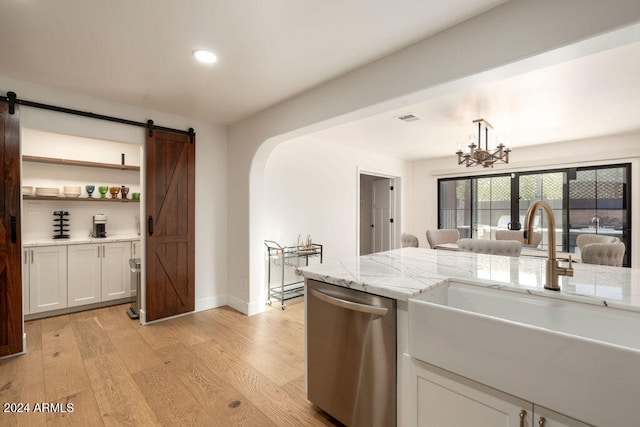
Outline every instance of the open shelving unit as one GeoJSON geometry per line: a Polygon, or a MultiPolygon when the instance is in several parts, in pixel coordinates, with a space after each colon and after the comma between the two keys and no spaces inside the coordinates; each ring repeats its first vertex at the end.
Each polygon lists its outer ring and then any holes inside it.
{"type": "MultiPolygon", "coordinates": [[[[99,168],[117,170],[140,172],[140,166],[105,163],[56,158],[22,155],[22,162],[40,163],[71,166],[99,168]]],[[[101,198],[96,190],[97,197],[79,197],[51,196],[23,195],[23,200],[36,200],[82,202],[102,202],[139,203],[140,199],[101,198]]]]}
{"type": "Polygon", "coordinates": [[[23,200],[39,200],[79,202],[92,202],[131,203],[137,203],[141,201],[138,199],[104,198],[96,197],[89,198],[87,197],[75,197],[55,196],[41,196],[23,195],[23,200]]]}
{"type": "Polygon", "coordinates": [[[34,156],[22,155],[22,161],[41,163],[64,165],[76,166],[93,167],[109,169],[140,171],[140,167],[138,166],[106,163],[83,161],[64,159],[34,156]]]}

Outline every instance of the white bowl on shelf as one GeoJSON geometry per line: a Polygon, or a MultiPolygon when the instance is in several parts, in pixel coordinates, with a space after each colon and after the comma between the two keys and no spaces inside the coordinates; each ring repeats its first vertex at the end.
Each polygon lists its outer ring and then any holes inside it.
{"type": "Polygon", "coordinates": [[[63,194],[67,197],[79,197],[81,193],[81,187],[79,186],[64,186],[63,190],[63,194]]]}
{"type": "Polygon", "coordinates": [[[47,196],[51,197],[60,195],[59,194],[59,188],[58,188],[36,187],[36,195],[39,196],[47,196]]]}

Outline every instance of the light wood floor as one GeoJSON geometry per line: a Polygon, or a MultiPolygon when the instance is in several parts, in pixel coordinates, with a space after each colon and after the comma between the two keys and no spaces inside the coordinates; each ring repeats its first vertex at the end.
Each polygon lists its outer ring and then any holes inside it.
{"type": "Polygon", "coordinates": [[[0,402],[33,404],[47,402],[73,403],[73,413],[0,413],[0,426],[22,425],[27,426],[62,425],[94,426],[105,425],[165,426],[196,425],[210,426],[219,425],[281,426],[334,425],[329,417],[306,400],[304,388],[303,302],[293,300],[284,312],[277,307],[249,318],[225,307],[206,311],[143,327],[127,316],[123,305],[27,322],[27,354],[0,361],[0,402]]]}

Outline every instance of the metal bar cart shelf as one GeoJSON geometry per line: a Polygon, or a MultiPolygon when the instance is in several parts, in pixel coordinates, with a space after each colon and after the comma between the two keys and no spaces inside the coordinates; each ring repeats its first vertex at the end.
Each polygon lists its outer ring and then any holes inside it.
{"type": "Polygon", "coordinates": [[[271,240],[264,240],[265,247],[266,245],[268,266],[266,291],[269,305],[272,305],[272,298],[280,301],[282,311],[286,308],[285,301],[294,298],[299,297],[304,295],[304,281],[299,275],[293,280],[287,280],[286,275],[287,268],[294,269],[303,266],[309,266],[309,258],[318,258],[321,264],[323,260],[323,247],[321,244],[313,243],[309,245],[303,245],[290,247],[282,246],[276,242],[271,240]],[[272,274],[279,270],[280,274],[280,279],[273,279],[272,274]]]}

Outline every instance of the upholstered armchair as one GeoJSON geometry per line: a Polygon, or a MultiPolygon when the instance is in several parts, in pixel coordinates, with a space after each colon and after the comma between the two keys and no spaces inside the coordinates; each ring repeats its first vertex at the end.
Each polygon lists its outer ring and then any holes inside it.
{"type": "Polygon", "coordinates": [[[514,240],[505,240],[501,241],[497,240],[491,240],[463,238],[458,240],[458,249],[461,251],[496,255],[515,256],[519,256],[522,249],[522,243],[514,240]]]}
{"type": "Polygon", "coordinates": [[[581,259],[583,263],[620,267],[622,266],[625,249],[624,243],[618,241],[613,243],[593,243],[585,244],[581,249],[581,259]]]}
{"type": "Polygon", "coordinates": [[[619,239],[617,237],[609,236],[594,234],[579,234],[576,239],[576,245],[582,252],[582,249],[585,245],[595,243],[610,243],[619,242],[619,239]]]}
{"type": "Polygon", "coordinates": [[[440,244],[451,243],[456,243],[460,237],[460,232],[456,229],[430,229],[426,231],[426,237],[430,247],[433,249],[436,246],[440,244]]]}
{"type": "Polygon", "coordinates": [[[401,236],[401,245],[403,248],[406,247],[419,247],[419,242],[418,237],[412,234],[406,233],[402,233],[401,236]]]}
{"type": "MultiPolygon", "coordinates": [[[[495,233],[496,240],[509,240],[518,241],[524,244],[524,237],[523,230],[497,230],[495,233]]],[[[541,242],[542,238],[542,232],[534,232],[532,241],[530,245],[524,245],[526,246],[535,248],[538,247],[541,242]]]]}

